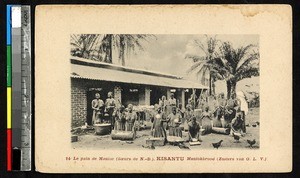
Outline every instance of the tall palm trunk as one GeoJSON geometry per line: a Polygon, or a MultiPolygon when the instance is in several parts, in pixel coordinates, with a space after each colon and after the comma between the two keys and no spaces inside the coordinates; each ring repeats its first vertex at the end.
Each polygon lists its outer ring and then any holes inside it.
{"type": "Polygon", "coordinates": [[[108,34],[109,35],[106,35],[105,40],[106,44],[105,47],[105,51],[106,55],[105,56],[104,62],[111,63],[112,63],[112,47],[113,49],[112,42],[112,34],[108,34]]]}
{"type": "Polygon", "coordinates": [[[215,81],[213,79],[212,84],[212,94],[215,95],[215,81]]]}
{"type": "Polygon", "coordinates": [[[228,80],[227,82],[226,80],[227,90],[227,97],[229,100],[232,94],[236,94],[236,88],[237,82],[234,80],[228,80]]]}
{"type": "Polygon", "coordinates": [[[232,85],[230,80],[228,80],[227,82],[226,80],[227,92],[227,99],[229,99],[231,94],[232,85]]]}
{"type": "Polygon", "coordinates": [[[119,57],[119,61],[121,61],[122,66],[125,66],[125,58],[124,54],[125,48],[125,43],[124,36],[122,35],[120,35],[120,48],[119,57]]]}
{"type": "Polygon", "coordinates": [[[209,76],[209,95],[212,95],[212,78],[210,73],[209,76]]]}
{"type": "Polygon", "coordinates": [[[231,81],[231,88],[232,86],[231,90],[231,94],[236,94],[236,88],[237,82],[235,81],[231,81]]]}

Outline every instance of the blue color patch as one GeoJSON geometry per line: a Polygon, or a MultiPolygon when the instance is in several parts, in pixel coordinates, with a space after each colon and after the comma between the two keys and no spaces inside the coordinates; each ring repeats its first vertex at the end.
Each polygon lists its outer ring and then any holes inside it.
{"type": "Polygon", "coordinates": [[[7,45],[11,45],[11,6],[13,5],[7,5],[6,10],[7,11],[6,15],[7,13],[6,18],[6,28],[7,34],[6,32],[7,40],[7,45]]]}

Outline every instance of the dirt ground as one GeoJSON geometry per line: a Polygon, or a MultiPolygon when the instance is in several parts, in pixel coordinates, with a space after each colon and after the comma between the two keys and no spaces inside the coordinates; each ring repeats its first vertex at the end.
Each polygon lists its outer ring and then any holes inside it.
{"type": "MultiPolygon", "coordinates": [[[[252,125],[255,125],[255,122],[259,122],[259,108],[250,108],[247,116],[246,117],[246,124],[250,124],[247,128],[247,132],[245,136],[240,138],[240,142],[236,143],[232,136],[212,133],[212,134],[205,135],[201,136],[201,141],[202,139],[201,145],[193,146],[189,146],[188,142],[183,143],[191,148],[192,150],[197,149],[215,149],[212,147],[212,143],[222,140],[224,141],[219,149],[254,149],[258,149],[260,144],[259,134],[260,132],[260,126],[253,127],[252,125]],[[251,148],[250,148],[248,142],[247,144],[247,139],[251,140],[256,139],[256,144],[251,148]]],[[[92,150],[107,149],[146,149],[141,145],[146,145],[146,138],[148,138],[150,134],[150,129],[147,130],[137,131],[137,138],[133,141],[128,141],[112,140],[110,135],[100,136],[94,134],[94,131],[90,131],[85,133],[78,136],[78,141],[71,144],[74,149],[88,149],[92,150]]],[[[174,146],[169,144],[164,145],[166,146],[156,146],[154,150],[167,149],[173,149],[171,150],[181,149],[177,146],[174,146]]],[[[188,140],[188,133],[183,131],[183,136],[184,140],[188,140]]]]}

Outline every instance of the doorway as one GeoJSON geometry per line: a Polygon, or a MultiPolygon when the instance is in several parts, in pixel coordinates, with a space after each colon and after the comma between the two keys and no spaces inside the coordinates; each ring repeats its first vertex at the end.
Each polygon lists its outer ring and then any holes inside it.
{"type": "Polygon", "coordinates": [[[165,88],[161,87],[156,87],[154,86],[150,88],[150,105],[158,104],[159,103],[159,99],[164,95],[165,96],[167,96],[167,90],[165,88]]]}

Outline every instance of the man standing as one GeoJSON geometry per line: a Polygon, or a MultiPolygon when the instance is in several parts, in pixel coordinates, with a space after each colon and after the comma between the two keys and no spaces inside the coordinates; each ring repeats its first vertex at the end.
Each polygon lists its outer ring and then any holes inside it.
{"type": "Polygon", "coordinates": [[[101,123],[101,118],[103,114],[103,110],[104,104],[103,100],[100,99],[100,94],[98,93],[95,94],[95,98],[96,99],[92,100],[92,105],[93,113],[92,120],[92,124],[101,123]]]}
{"type": "Polygon", "coordinates": [[[167,104],[166,96],[163,95],[161,98],[160,100],[159,98],[159,107],[161,107],[161,112],[165,112],[167,104]]]}
{"type": "Polygon", "coordinates": [[[108,92],[108,98],[106,100],[105,104],[106,112],[108,113],[109,117],[109,119],[111,123],[112,129],[114,126],[114,121],[113,114],[115,107],[115,101],[113,97],[112,96],[112,92],[108,92]]]}
{"type": "Polygon", "coordinates": [[[168,101],[168,102],[171,107],[175,106],[176,108],[176,99],[174,97],[174,93],[171,93],[170,97],[168,101]]]}

